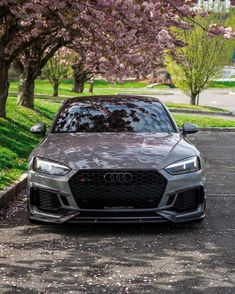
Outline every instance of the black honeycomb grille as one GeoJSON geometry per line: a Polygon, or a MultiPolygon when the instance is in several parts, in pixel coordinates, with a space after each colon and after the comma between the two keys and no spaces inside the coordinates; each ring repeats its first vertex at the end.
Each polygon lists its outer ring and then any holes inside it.
{"type": "Polygon", "coordinates": [[[35,202],[37,203],[35,203],[39,210],[41,210],[47,212],[52,212],[57,211],[60,207],[61,209],[61,205],[59,200],[57,194],[46,191],[40,190],[35,190],[35,202]]]}
{"type": "Polygon", "coordinates": [[[82,209],[131,209],[154,208],[158,207],[160,201],[165,190],[167,182],[165,178],[156,171],[141,171],[137,170],[133,171],[127,170],[80,170],[69,180],[70,187],[78,206],[82,209]],[[127,182],[120,181],[118,182],[110,182],[110,177],[105,177],[105,175],[110,174],[128,174],[127,182]],[[131,180],[129,179],[131,174],[131,180]]]}
{"type": "Polygon", "coordinates": [[[194,210],[197,209],[198,205],[203,202],[203,190],[200,188],[196,188],[198,189],[194,189],[179,193],[176,200],[174,204],[174,210],[178,211],[176,212],[181,212],[194,210]]]}

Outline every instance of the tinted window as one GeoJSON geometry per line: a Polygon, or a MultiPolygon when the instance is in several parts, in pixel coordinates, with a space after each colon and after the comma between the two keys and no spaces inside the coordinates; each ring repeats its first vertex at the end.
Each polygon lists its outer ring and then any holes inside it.
{"type": "Polygon", "coordinates": [[[161,104],[157,102],[145,101],[137,99],[105,100],[98,99],[96,100],[83,100],[67,103],[59,115],[55,123],[53,131],[56,132],[153,132],[151,133],[160,132],[174,132],[174,129],[170,120],[165,110],[161,104]]]}

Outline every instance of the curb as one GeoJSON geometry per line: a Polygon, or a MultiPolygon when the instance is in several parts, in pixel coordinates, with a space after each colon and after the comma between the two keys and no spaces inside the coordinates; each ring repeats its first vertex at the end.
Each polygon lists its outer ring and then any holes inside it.
{"type": "Polygon", "coordinates": [[[235,132],[235,127],[226,127],[228,128],[222,127],[205,127],[203,128],[204,127],[200,128],[199,127],[199,131],[206,131],[221,132],[235,132]]]}
{"type": "Polygon", "coordinates": [[[26,188],[27,180],[27,173],[23,174],[19,180],[13,183],[13,184],[1,191],[0,192],[0,208],[5,207],[7,203],[20,193],[22,190],[26,188]]]}
{"type": "Polygon", "coordinates": [[[235,115],[231,112],[213,112],[205,111],[193,110],[183,109],[167,108],[171,111],[170,112],[176,113],[180,113],[185,114],[183,113],[197,114],[201,114],[217,116],[233,116],[235,115]]]}

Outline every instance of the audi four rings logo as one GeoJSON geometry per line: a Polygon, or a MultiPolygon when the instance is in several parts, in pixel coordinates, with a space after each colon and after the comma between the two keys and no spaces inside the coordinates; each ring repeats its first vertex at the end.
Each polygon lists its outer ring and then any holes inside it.
{"type": "Polygon", "coordinates": [[[104,178],[105,182],[115,183],[119,183],[123,182],[126,183],[130,183],[132,180],[132,174],[128,172],[119,172],[121,173],[113,172],[114,173],[109,172],[104,175],[104,178]]]}

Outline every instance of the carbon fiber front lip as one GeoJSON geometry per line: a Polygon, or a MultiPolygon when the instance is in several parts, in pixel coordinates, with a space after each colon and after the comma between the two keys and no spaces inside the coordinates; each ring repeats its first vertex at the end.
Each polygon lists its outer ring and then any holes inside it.
{"type": "Polygon", "coordinates": [[[129,217],[106,217],[100,216],[96,217],[92,216],[80,217],[81,211],[68,211],[68,213],[61,215],[56,215],[38,211],[32,208],[29,211],[29,215],[28,215],[31,220],[35,220],[43,222],[53,223],[58,224],[67,223],[146,223],[171,222],[175,223],[186,222],[201,219],[205,217],[204,204],[200,204],[197,210],[185,213],[176,213],[172,211],[163,210],[159,210],[155,212],[157,216],[137,217],[139,216],[129,217]]]}

